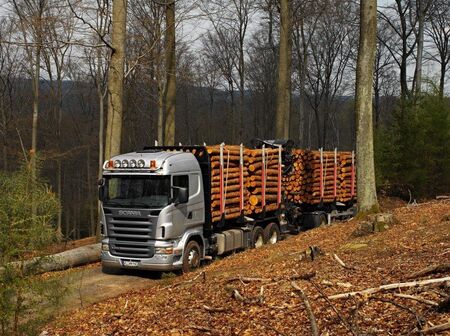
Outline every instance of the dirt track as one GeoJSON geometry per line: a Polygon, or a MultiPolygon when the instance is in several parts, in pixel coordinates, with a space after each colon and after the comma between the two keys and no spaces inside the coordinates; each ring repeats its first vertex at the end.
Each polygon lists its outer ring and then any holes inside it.
{"type": "Polygon", "coordinates": [[[61,273],[67,286],[69,291],[62,308],[63,311],[81,308],[85,308],[86,306],[112,298],[131,291],[143,289],[162,282],[170,282],[171,278],[164,274],[161,280],[161,274],[148,272],[130,271],[117,275],[104,274],[99,263],[86,267],[78,268],[69,272],[65,272],[61,273]]]}

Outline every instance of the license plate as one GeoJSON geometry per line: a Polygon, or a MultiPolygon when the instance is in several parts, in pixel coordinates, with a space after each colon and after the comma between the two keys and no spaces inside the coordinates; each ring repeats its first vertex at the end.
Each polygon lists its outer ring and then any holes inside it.
{"type": "Polygon", "coordinates": [[[138,261],[128,260],[122,260],[122,265],[125,267],[137,267],[139,266],[139,262],[138,261]]]}

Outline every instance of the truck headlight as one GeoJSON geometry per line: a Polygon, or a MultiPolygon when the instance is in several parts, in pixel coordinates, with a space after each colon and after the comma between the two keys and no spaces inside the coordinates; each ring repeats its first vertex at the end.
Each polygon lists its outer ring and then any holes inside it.
{"type": "Polygon", "coordinates": [[[114,168],[121,168],[121,161],[119,160],[115,160],[114,163],[114,168]]]}
{"type": "Polygon", "coordinates": [[[137,164],[138,164],[139,169],[140,168],[144,168],[145,166],[145,161],[141,159],[140,159],[137,164]]]}
{"type": "Polygon", "coordinates": [[[129,164],[128,160],[123,160],[122,163],[122,167],[124,168],[128,168],[129,164]]]}
{"type": "Polygon", "coordinates": [[[102,251],[104,252],[108,252],[109,250],[109,244],[106,243],[102,243],[102,251]]]}
{"type": "Polygon", "coordinates": [[[130,161],[130,167],[132,168],[136,168],[137,164],[136,159],[135,161],[134,159],[130,161]]]}
{"type": "Polygon", "coordinates": [[[172,255],[174,251],[173,247],[163,247],[159,248],[156,248],[155,251],[156,254],[165,254],[172,255]]]}

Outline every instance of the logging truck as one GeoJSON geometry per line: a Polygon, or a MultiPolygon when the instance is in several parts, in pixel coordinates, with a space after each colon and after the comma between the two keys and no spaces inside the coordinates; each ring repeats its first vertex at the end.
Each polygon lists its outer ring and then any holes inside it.
{"type": "Polygon", "coordinates": [[[242,146],[162,146],[146,147],[141,151],[115,156],[105,162],[103,168],[103,176],[99,183],[99,195],[102,215],[100,219],[103,234],[101,258],[104,272],[114,272],[121,269],[137,269],[155,271],[180,271],[187,272],[200,266],[203,261],[250,248],[258,248],[265,244],[274,244],[286,235],[331,222],[335,217],[352,216],[355,196],[354,154],[346,152],[317,152],[292,149],[291,141],[260,141],[257,148],[249,149],[242,146]]]}

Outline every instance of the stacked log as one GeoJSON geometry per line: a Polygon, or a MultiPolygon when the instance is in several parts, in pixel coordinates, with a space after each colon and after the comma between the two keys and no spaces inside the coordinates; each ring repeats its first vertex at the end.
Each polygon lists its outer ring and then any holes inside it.
{"type": "Polygon", "coordinates": [[[311,157],[308,163],[311,170],[312,180],[307,184],[307,189],[309,192],[307,202],[311,204],[317,204],[322,202],[327,203],[332,202],[337,199],[338,189],[338,177],[337,179],[340,153],[332,151],[323,151],[321,160],[321,151],[311,151],[311,157]]]}
{"type": "Polygon", "coordinates": [[[311,157],[311,152],[307,150],[298,149],[294,149],[291,153],[291,166],[283,176],[283,183],[284,197],[289,201],[296,203],[300,203],[307,202],[308,198],[307,191],[307,184],[312,180],[312,176],[311,171],[308,167],[307,163],[311,157]]]}
{"type": "MultiPolygon", "coordinates": [[[[220,146],[206,146],[209,157],[211,169],[211,216],[212,222],[217,222],[223,219],[235,219],[242,215],[250,216],[267,211],[276,211],[279,206],[278,188],[279,178],[279,149],[264,148],[264,162],[262,149],[242,149],[243,166],[240,165],[241,147],[236,145],[227,145],[223,147],[223,182],[221,182],[220,167],[220,146]],[[221,183],[223,183],[223,193],[222,197],[223,209],[221,209],[221,183]]],[[[283,173],[281,175],[281,191],[285,200],[298,204],[304,203],[309,204],[330,203],[335,201],[348,202],[356,197],[356,186],[354,166],[354,157],[352,152],[314,151],[299,149],[294,149],[288,154],[289,159],[284,161],[283,173]]],[[[203,152],[194,150],[190,150],[195,156],[203,156],[203,152]]]]}
{"type": "Polygon", "coordinates": [[[278,209],[279,171],[279,149],[264,149],[264,161],[263,158],[263,149],[248,150],[246,152],[247,159],[245,162],[246,169],[248,173],[248,178],[246,183],[246,187],[249,193],[248,201],[246,204],[245,215],[262,213],[264,211],[273,211],[278,209]]]}
{"type": "Polygon", "coordinates": [[[289,172],[283,176],[284,195],[287,200],[296,203],[318,204],[322,202],[327,203],[336,201],[345,202],[352,200],[356,194],[355,183],[352,191],[352,152],[346,152],[323,151],[321,160],[321,152],[297,149],[293,149],[291,154],[292,158],[291,168],[289,172]]]}
{"type": "Polygon", "coordinates": [[[340,152],[339,177],[339,186],[338,201],[342,202],[346,202],[351,200],[356,197],[356,172],[353,167],[354,167],[354,157],[352,152],[340,152]]]}
{"type": "MultiPolygon", "coordinates": [[[[223,153],[223,186],[224,218],[229,219],[238,218],[241,214],[241,187],[240,146],[229,146],[224,146],[223,153]]],[[[211,216],[213,223],[222,219],[222,214],[220,206],[221,193],[220,162],[220,146],[208,146],[207,149],[210,159],[211,169],[211,216]]],[[[242,183],[242,189],[245,205],[248,201],[249,194],[245,187],[248,177],[247,167],[244,165],[242,168],[242,174],[243,178],[242,183]]],[[[243,158],[244,162],[249,159],[244,155],[243,158]]]]}

